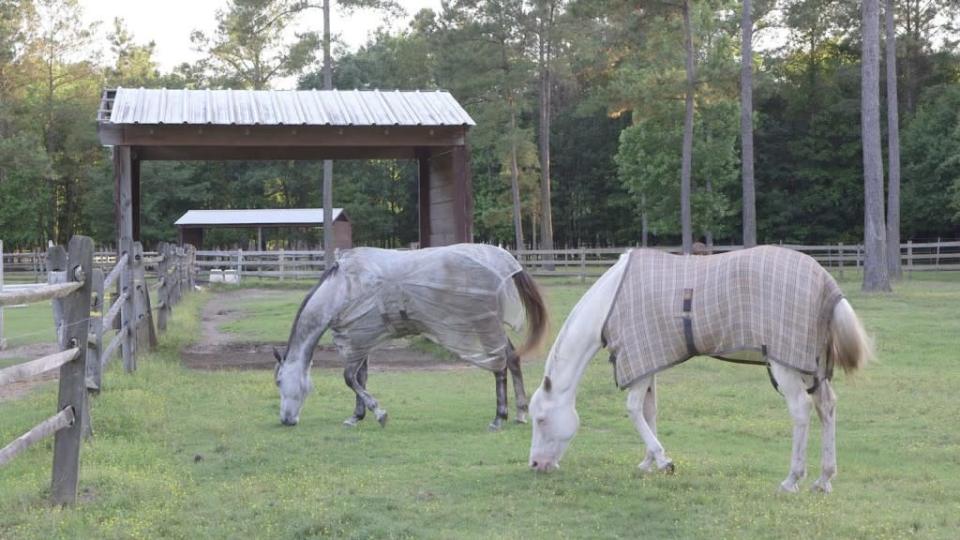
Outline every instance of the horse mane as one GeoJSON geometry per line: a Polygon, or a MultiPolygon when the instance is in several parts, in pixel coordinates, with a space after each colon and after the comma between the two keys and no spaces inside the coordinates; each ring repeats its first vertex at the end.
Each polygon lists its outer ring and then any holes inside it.
{"type": "MultiPolygon", "coordinates": [[[[339,267],[339,263],[335,263],[323,273],[318,281],[307,294],[299,307],[294,320],[288,340],[288,350],[303,311],[311,298],[325,281],[329,277],[336,273],[339,267]]],[[[286,358],[286,350],[284,353],[284,358],[286,358]]]]}

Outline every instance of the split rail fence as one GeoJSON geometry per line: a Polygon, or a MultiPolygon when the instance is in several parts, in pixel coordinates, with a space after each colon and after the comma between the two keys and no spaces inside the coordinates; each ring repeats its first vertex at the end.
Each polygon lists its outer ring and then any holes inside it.
{"type": "Polygon", "coordinates": [[[93,435],[89,397],[102,391],[102,371],[119,350],[126,372],[136,370],[138,351],[157,346],[157,330],[164,331],[174,306],[194,285],[194,248],[163,244],[151,258],[145,257],[140,242],[134,243],[131,252],[95,257],[93,242],[90,238],[75,235],[66,251],[60,246],[50,247],[41,266],[47,271],[48,283],[0,288],[0,307],[52,300],[59,352],[42,358],[0,370],[0,386],[28,380],[37,375],[59,368],[59,392],[57,413],[33,428],[0,450],[0,468],[37,442],[52,435],[55,439],[51,496],[54,504],[72,504],[76,501],[81,439],[93,435]],[[147,262],[156,266],[158,279],[153,287],[147,284],[147,262]],[[158,307],[151,308],[150,288],[157,288],[158,307]],[[95,258],[99,264],[114,264],[107,272],[95,264],[95,258]],[[115,289],[111,302],[107,304],[105,293],[115,289]],[[113,337],[104,348],[103,343],[112,329],[113,337]],[[157,311],[156,327],[153,314],[157,311]]]}

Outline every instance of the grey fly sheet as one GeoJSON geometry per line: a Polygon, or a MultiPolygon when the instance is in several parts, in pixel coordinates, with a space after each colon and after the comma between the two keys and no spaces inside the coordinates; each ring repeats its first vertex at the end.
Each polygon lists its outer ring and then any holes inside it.
{"type": "Polygon", "coordinates": [[[752,363],[776,362],[803,372],[822,376],[826,367],[818,365],[825,349],[833,307],[843,296],[833,277],[811,257],[792,250],[771,246],[760,247],[709,256],[673,255],[659,251],[642,249],[631,252],[622,280],[604,325],[604,338],[614,360],[617,385],[624,389],[642,378],[699,355],[711,356],[724,360],[752,363]]]}
{"type": "Polygon", "coordinates": [[[372,348],[386,338],[422,334],[455,353],[463,360],[492,371],[502,370],[505,365],[508,342],[503,323],[518,331],[523,326],[525,314],[517,289],[511,277],[523,269],[514,257],[500,248],[479,244],[461,244],[450,246],[409,251],[357,248],[344,252],[338,261],[338,273],[345,282],[343,306],[331,323],[334,341],[340,354],[348,364],[362,362],[372,348]]]}

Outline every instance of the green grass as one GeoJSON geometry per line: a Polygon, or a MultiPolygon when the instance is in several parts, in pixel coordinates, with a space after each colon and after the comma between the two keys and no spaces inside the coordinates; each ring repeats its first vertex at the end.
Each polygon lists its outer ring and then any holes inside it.
{"type": "MultiPolygon", "coordinates": [[[[624,410],[625,393],[615,390],[605,351],[588,367],[577,402],[583,425],[558,472],[540,476],[526,470],[530,428],[512,425],[499,434],[485,432],[493,413],[493,377],[481,371],[372,373],[369,386],[392,416],[385,430],[369,420],[353,431],[338,425],[351,411],[354,398],[334,370],[315,372],[315,388],[295,429],[279,426],[277,392],[267,372],[188,372],[178,365],[177,350],[196,337],[198,309],[208,294],[191,295],[177,310],[159,351],[142,359],[138,373],[126,377],[114,362],[105,377],[105,390],[94,402],[95,439],[84,446],[81,482],[83,503],[72,509],[53,509],[46,503],[51,455],[49,442],[33,449],[0,471],[0,538],[496,538],[621,537],[638,538],[957,538],[960,534],[960,435],[957,412],[960,283],[951,276],[947,281],[925,278],[899,284],[894,295],[862,296],[853,280],[842,283],[876,339],[880,359],[858,378],[837,380],[839,473],[832,495],[777,496],[775,491],[788,469],[791,425],[783,400],[770,386],[764,369],[697,358],[661,375],[659,435],[678,468],[674,476],[637,474],[643,447],[624,410]]],[[[44,389],[16,402],[0,404],[0,441],[8,441],[54,411],[54,389],[44,389]]],[[[557,329],[585,285],[546,286],[557,329]]],[[[819,426],[811,429],[808,486],[819,471],[819,426]]],[[[541,360],[524,365],[531,392],[542,373],[541,360]]],[[[287,311],[278,325],[290,324],[287,311]]]]}
{"type": "Polygon", "coordinates": [[[4,324],[3,335],[7,340],[8,347],[16,347],[35,343],[54,342],[56,338],[53,322],[53,314],[51,302],[46,301],[19,307],[4,307],[4,324]]]}

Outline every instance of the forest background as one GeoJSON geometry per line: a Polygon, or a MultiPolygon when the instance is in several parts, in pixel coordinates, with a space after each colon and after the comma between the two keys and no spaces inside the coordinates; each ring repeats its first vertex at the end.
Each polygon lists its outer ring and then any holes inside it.
{"type": "MultiPolygon", "coordinates": [[[[410,15],[407,27],[376,31],[357,49],[338,41],[349,28],[334,28],[333,80],[335,89],[449,89],[478,123],[471,133],[475,241],[542,246],[543,232],[552,231],[554,246],[637,245],[647,233],[652,244],[680,243],[680,178],[685,89],[683,18],[678,2],[603,0],[446,0],[440,9],[404,14],[402,2],[383,0],[337,0],[333,10],[367,10],[387,20],[410,15]],[[513,184],[519,192],[519,223],[514,222],[513,184]]],[[[108,21],[109,45],[100,47],[76,0],[0,0],[0,231],[7,251],[67,242],[72,234],[86,234],[105,244],[114,243],[113,176],[109,151],[96,138],[96,111],[104,87],[268,89],[285,87],[322,88],[322,31],[290,32],[297,18],[318,5],[300,0],[230,0],[218,11],[215,31],[193,33],[192,42],[201,58],[164,71],[157,66],[155,44],[138,40],[120,20],[108,21]]],[[[864,209],[861,128],[860,3],[847,0],[754,0],[753,11],[755,41],[753,90],[757,241],[765,242],[826,243],[863,241],[864,209]]],[[[902,173],[901,238],[918,240],[957,236],[960,219],[960,57],[958,53],[957,0],[894,0],[902,173]]],[[[723,0],[688,1],[696,73],[691,181],[694,237],[732,244],[741,242],[740,83],[740,3],[723,0]]],[[[145,162],[142,172],[142,235],[146,246],[175,239],[174,221],[187,209],[321,207],[321,162],[145,162]]],[[[334,165],[333,200],[352,217],[355,244],[399,247],[417,241],[417,165],[404,161],[340,161],[334,165]]],[[[222,232],[207,238],[216,243],[246,245],[245,233],[222,232]]],[[[315,233],[302,238],[318,244],[315,233]]]]}

